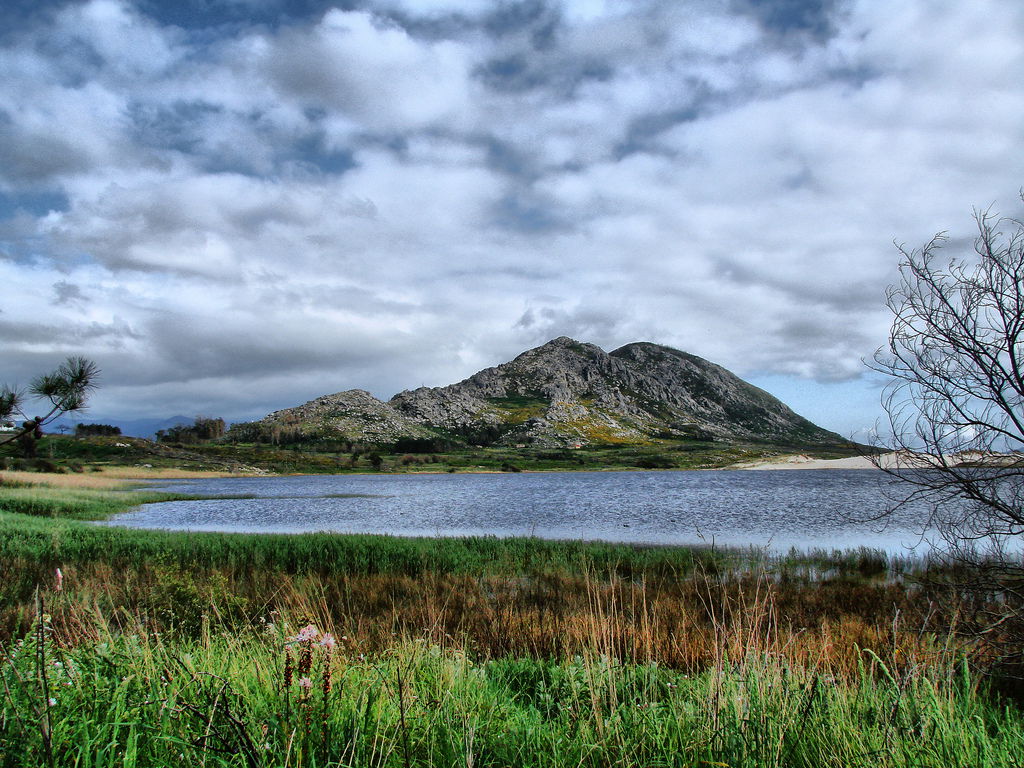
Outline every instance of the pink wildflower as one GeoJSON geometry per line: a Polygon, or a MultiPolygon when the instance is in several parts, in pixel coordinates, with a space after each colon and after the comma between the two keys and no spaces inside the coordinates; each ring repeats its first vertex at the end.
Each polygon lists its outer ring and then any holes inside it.
{"type": "Polygon", "coordinates": [[[310,690],[313,685],[312,680],[308,677],[303,677],[298,680],[298,686],[306,690],[310,690]]]}
{"type": "Polygon", "coordinates": [[[301,629],[294,639],[299,642],[305,642],[314,640],[320,633],[314,625],[310,624],[301,629]]]}
{"type": "Polygon", "coordinates": [[[55,587],[56,591],[62,591],[63,575],[61,570],[58,566],[55,571],[56,585],[55,587]]]}
{"type": "Polygon", "coordinates": [[[332,649],[336,646],[336,641],[331,633],[324,633],[319,643],[319,644],[327,649],[332,649]]]}

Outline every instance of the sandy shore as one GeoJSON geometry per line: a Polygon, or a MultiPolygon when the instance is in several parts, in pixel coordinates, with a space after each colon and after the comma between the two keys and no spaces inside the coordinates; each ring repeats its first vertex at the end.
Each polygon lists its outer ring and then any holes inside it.
{"type": "MultiPolygon", "coordinates": [[[[738,463],[725,468],[732,469],[769,470],[788,469],[875,469],[876,465],[867,457],[851,457],[833,460],[815,459],[805,455],[797,454],[759,461],[738,463]]],[[[944,460],[950,467],[1024,467],[1024,453],[983,453],[976,451],[965,451],[959,453],[947,455],[944,460]]],[[[938,467],[940,463],[937,457],[924,454],[890,452],[881,455],[876,458],[883,468],[916,468],[938,467]]]]}
{"type": "MultiPolygon", "coordinates": [[[[828,460],[824,459],[816,459],[803,455],[794,455],[754,462],[745,462],[732,465],[726,469],[775,470],[844,469],[861,469],[868,470],[876,468],[868,458],[859,456],[828,460]]],[[[882,457],[883,461],[892,454],[888,454],[882,457]]]]}

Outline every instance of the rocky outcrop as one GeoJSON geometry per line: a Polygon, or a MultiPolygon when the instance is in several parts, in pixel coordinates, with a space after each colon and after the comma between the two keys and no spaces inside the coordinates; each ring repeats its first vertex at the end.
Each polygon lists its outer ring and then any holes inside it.
{"type": "Polygon", "coordinates": [[[362,443],[390,444],[402,439],[434,438],[436,434],[419,423],[408,418],[364,390],[354,389],[320,397],[296,407],[273,412],[255,424],[260,431],[273,438],[275,433],[300,440],[341,439],[362,443]]]}
{"type": "Polygon", "coordinates": [[[596,346],[561,336],[502,365],[486,369],[455,385],[401,392],[389,402],[397,411],[417,422],[455,433],[473,442],[528,443],[543,445],[646,442],[655,439],[714,439],[809,444],[836,444],[846,442],[838,435],[825,431],[794,413],[780,401],[722,368],[701,358],[671,348],[648,343],[633,343],[609,353],[596,346]]]}
{"type": "Polygon", "coordinates": [[[256,424],[269,428],[300,430],[304,438],[339,437],[366,443],[393,443],[404,438],[436,440],[440,435],[475,444],[559,446],[645,442],[688,439],[763,442],[794,445],[825,445],[846,443],[839,435],[826,431],[794,413],[778,399],[744,381],[722,367],[694,355],[651,343],[632,343],[608,353],[594,345],[561,336],[506,363],[481,371],[456,385],[403,391],[386,403],[359,389],[320,397],[301,406],[272,413],[256,424]]]}

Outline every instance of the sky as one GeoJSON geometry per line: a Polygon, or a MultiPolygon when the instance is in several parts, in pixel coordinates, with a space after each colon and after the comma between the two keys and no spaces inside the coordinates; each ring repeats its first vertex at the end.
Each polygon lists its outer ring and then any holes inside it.
{"type": "Polygon", "coordinates": [[[1024,5],[1017,0],[430,0],[166,0],[63,2],[6,0],[0,60],[0,381],[21,386],[74,353],[95,360],[103,372],[85,421],[205,414],[240,421],[353,387],[386,399],[402,389],[449,384],[562,334],[610,349],[636,340],[665,344],[712,360],[780,397],[801,414],[843,435],[862,438],[880,416],[880,382],[863,364],[885,340],[891,320],[884,291],[897,278],[898,243],[913,248],[946,230],[951,254],[971,253],[974,208],[1024,216],[1024,5]]]}

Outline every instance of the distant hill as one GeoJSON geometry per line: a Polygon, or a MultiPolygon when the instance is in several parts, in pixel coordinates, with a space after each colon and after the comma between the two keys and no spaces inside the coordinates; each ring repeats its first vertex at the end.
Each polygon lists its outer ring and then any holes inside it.
{"type": "Polygon", "coordinates": [[[658,440],[707,440],[805,446],[850,445],[847,441],[799,416],[778,399],[711,362],[673,348],[644,342],[632,343],[608,353],[594,345],[561,336],[500,365],[480,371],[464,381],[447,386],[403,391],[385,403],[358,389],[321,397],[300,406],[275,412],[259,421],[235,426],[228,434],[239,439],[285,434],[295,439],[338,439],[364,443],[388,444],[443,440],[483,444],[554,446],[649,443],[658,440]]]}

